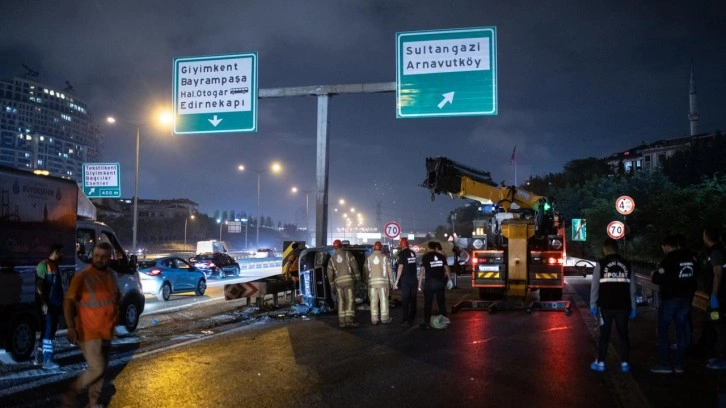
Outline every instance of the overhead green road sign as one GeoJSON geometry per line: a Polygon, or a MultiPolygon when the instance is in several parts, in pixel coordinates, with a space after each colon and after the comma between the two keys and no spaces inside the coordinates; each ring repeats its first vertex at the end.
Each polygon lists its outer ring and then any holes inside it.
{"type": "Polygon", "coordinates": [[[120,163],[85,163],[82,165],[83,179],[83,190],[85,195],[89,198],[119,198],[121,194],[120,183],[120,163]]]}
{"type": "Polygon", "coordinates": [[[497,115],[496,27],[491,27],[397,33],[397,118],[497,115]]]}
{"type": "Polygon", "coordinates": [[[174,113],[174,134],[195,134],[249,132],[257,132],[257,99],[258,95],[257,66],[257,53],[181,58],[174,59],[173,97],[174,113]]]}

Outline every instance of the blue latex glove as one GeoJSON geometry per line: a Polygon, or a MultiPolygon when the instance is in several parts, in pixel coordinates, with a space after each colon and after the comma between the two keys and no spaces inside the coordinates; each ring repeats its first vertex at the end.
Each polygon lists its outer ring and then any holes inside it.
{"type": "Polygon", "coordinates": [[[719,309],[719,302],[717,296],[713,295],[711,295],[710,300],[710,305],[711,309],[719,309]]]}
{"type": "Polygon", "coordinates": [[[629,314],[629,319],[634,319],[636,317],[637,313],[636,309],[632,309],[629,314]]]}
{"type": "Polygon", "coordinates": [[[590,308],[590,311],[593,317],[596,318],[598,317],[598,307],[595,306],[590,308]]]}

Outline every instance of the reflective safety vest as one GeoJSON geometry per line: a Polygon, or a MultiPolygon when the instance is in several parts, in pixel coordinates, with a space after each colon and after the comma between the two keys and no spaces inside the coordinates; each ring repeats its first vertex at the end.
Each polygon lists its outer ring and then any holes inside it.
{"type": "Polygon", "coordinates": [[[366,259],[365,268],[368,279],[368,286],[372,288],[382,288],[391,286],[393,282],[389,258],[380,251],[375,251],[366,259]]]}
{"type": "MultiPolygon", "coordinates": [[[[115,279],[105,279],[100,276],[90,273],[86,270],[83,277],[85,290],[82,291],[81,299],[77,303],[77,307],[80,329],[84,335],[84,338],[95,338],[100,337],[106,339],[110,339],[115,325],[118,319],[117,300],[117,290],[115,279]]],[[[113,274],[110,270],[108,273],[113,274]]]]}

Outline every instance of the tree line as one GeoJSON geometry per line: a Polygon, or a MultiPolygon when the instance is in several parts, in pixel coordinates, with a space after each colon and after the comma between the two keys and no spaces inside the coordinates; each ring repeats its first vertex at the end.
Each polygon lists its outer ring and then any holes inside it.
{"type": "MultiPolygon", "coordinates": [[[[678,233],[686,237],[689,248],[697,252],[703,250],[702,232],[705,227],[717,227],[726,235],[726,137],[718,134],[713,139],[695,140],[690,148],[676,153],[662,162],[660,168],[655,171],[625,170],[621,163],[618,169],[612,169],[605,159],[591,158],[574,160],[567,163],[562,172],[531,177],[522,188],[537,194],[553,198],[556,206],[566,222],[569,255],[592,259],[602,256],[601,244],[607,237],[607,225],[612,221],[623,221],[626,227],[622,247],[628,257],[637,262],[655,263],[662,258],[661,241],[667,234],[678,233]],[[587,242],[571,242],[572,230],[570,221],[574,218],[585,219],[587,224],[587,242]],[[630,196],[636,204],[634,212],[626,217],[616,212],[615,203],[617,198],[624,195],[630,196]]],[[[476,212],[475,204],[456,209],[454,218],[457,231],[468,223],[470,229],[472,214],[476,212]]],[[[452,219],[450,214],[446,224],[451,225],[452,219]]],[[[451,230],[441,226],[441,231],[451,230]]]]}

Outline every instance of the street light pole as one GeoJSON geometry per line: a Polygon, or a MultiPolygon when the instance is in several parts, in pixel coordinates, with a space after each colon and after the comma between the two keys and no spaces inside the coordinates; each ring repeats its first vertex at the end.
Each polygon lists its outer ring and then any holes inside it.
{"type": "Polygon", "coordinates": [[[136,139],[135,162],[135,178],[134,191],[133,214],[132,246],[134,255],[137,253],[137,236],[138,214],[138,189],[139,167],[140,136],[140,127],[141,126],[137,125],[136,139]]]}
{"type": "Polygon", "coordinates": [[[260,214],[260,195],[261,177],[262,171],[257,171],[257,210],[256,214],[257,214],[256,237],[256,245],[258,249],[260,248],[259,243],[259,235],[261,219],[260,214]]]}
{"type": "Polygon", "coordinates": [[[241,221],[245,223],[245,250],[248,250],[248,239],[247,241],[248,234],[247,236],[248,230],[248,219],[241,219],[241,221]]]}
{"type": "Polygon", "coordinates": [[[184,245],[186,251],[187,239],[187,225],[189,218],[194,219],[194,215],[193,214],[185,217],[184,230],[184,245]]]}

